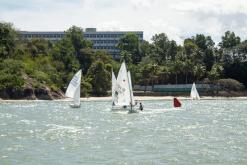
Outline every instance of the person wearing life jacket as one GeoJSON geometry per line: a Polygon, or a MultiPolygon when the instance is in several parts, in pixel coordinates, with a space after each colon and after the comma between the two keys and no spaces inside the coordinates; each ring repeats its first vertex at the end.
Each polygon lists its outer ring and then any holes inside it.
{"type": "Polygon", "coordinates": [[[143,106],[141,102],[140,101],[139,110],[143,111],[143,106]]]}

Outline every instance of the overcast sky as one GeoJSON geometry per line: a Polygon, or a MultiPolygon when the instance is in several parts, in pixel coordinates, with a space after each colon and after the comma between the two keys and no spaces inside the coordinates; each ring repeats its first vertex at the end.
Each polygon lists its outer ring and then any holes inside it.
{"type": "Polygon", "coordinates": [[[234,31],[238,35],[244,40],[247,39],[247,0],[0,0],[0,21],[12,22],[16,28],[20,30],[37,31],[62,31],[67,29],[73,25],[79,26],[83,28],[90,27],[95,27],[99,30],[105,30],[109,31],[116,30],[131,30],[144,31],[144,39],[150,41],[154,34],[165,32],[169,38],[175,40],[180,43],[183,39],[199,33],[207,35],[211,35],[213,39],[217,42],[221,40],[221,36],[228,30],[234,31]]]}

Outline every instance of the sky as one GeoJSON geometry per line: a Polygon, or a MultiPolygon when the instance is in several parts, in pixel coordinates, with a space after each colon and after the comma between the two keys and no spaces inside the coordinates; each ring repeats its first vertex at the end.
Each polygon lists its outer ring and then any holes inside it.
{"type": "Polygon", "coordinates": [[[221,42],[221,37],[226,30],[234,31],[236,35],[240,36],[243,41],[247,39],[247,0],[0,0],[0,22],[12,22],[17,30],[36,31],[63,31],[74,25],[84,28],[91,27],[95,27],[99,30],[110,31],[118,30],[127,31],[144,31],[144,39],[150,41],[154,34],[166,33],[170,40],[174,40],[181,44],[184,39],[192,36],[198,34],[210,35],[216,43],[221,42]]]}

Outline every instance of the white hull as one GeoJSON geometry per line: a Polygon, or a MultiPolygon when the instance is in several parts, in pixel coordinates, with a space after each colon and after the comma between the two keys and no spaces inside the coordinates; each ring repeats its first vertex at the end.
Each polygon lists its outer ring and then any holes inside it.
{"type": "Polygon", "coordinates": [[[139,113],[140,110],[138,109],[131,108],[133,109],[129,109],[128,113],[139,113]]]}
{"type": "Polygon", "coordinates": [[[139,113],[139,108],[136,106],[132,107],[132,108],[129,106],[112,106],[112,109],[110,110],[115,111],[125,111],[131,113],[139,113]]]}
{"type": "Polygon", "coordinates": [[[73,108],[80,108],[80,104],[78,105],[74,104],[70,104],[70,107],[73,108]]]}

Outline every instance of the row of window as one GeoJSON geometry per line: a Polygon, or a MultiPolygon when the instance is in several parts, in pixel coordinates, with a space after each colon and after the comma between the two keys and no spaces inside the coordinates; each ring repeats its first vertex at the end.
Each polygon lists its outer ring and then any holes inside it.
{"type": "Polygon", "coordinates": [[[93,46],[93,49],[104,50],[108,50],[112,49],[113,50],[118,49],[114,46],[93,46]]]}
{"type": "Polygon", "coordinates": [[[24,37],[27,38],[61,38],[65,35],[63,34],[25,34],[24,37]]]}
{"type": "MultiPolygon", "coordinates": [[[[84,37],[87,38],[119,38],[123,36],[124,35],[126,34],[84,34],[84,37]]],[[[143,38],[143,35],[142,34],[138,34],[136,35],[140,38],[143,38]]]]}
{"type": "MultiPolygon", "coordinates": [[[[22,35],[26,38],[61,38],[66,34],[24,34],[22,35]]],[[[84,37],[87,38],[118,38],[124,35],[125,34],[84,34],[84,37]]],[[[138,37],[141,38],[144,36],[142,34],[138,34],[138,37]]]]}
{"type": "Polygon", "coordinates": [[[111,43],[115,44],[118,43],[118,40],[93,40],[91,41],[95,44],[96,43],[111,43]]]}

